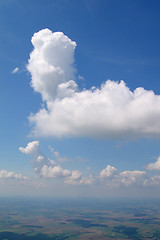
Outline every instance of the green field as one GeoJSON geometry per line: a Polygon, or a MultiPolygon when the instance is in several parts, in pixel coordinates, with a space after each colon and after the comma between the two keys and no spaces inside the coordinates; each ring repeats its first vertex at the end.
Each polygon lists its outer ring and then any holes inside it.
{"type": "Polygon", "coordinates": [[[39,200],[35,199],[0,199],[0,240],[61,240],[66,239],[70,240],[83,239],[135,239],[160,239],[160,206],[158,203],[130,202],[124,202],[101,200],[91,200],[49,199],[43,199],[39,200]]]}

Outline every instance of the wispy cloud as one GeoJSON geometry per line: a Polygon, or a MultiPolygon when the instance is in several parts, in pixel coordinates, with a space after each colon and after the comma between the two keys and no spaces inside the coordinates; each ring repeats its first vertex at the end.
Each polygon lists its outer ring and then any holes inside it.
{"type": "Polygon", "coordinates": [[[17,66],[12,72],[12,74],[18,73],[19,72],[19,68],[17,66]]]}

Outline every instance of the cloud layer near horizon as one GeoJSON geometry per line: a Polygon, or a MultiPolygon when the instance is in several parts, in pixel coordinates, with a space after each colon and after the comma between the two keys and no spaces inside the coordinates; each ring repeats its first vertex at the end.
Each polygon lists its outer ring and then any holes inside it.
{"type": "Polygon", "coordinates": [[[56,137],[81,136],[99,138],[123,138],[146,137],[156,137],[160,135],[160,95],[155,95],[153,91],[148,91],[141,87],[137,88],[132,92],[126,85],[124,81],[118,82],[108,80],[98,88],[94,87],[88,90],[79,90],[75,80],[76,69],[74,65],[74,54],[76,43],[72,41],[61,32],[56,32],[52,33],[49,29],[44,29],[34,34],[32,41],[34,48],[30,55],[29,63],[27,67],[32,77],[31,84],[34,90],[40,93],[46,105],[42,107],[38,113],[30,115],[29,119],[33,126],[32,136],[51,136],[56,137]]]}
{"type": "MultiPolygon", "coordinates": [[[[56,161],[50,159],[45,157],[45,156],[42,152],[39,147],[39,141],[33,141],[29,143],[25,148],[21,147],[19,149],[22,153],[26,154],[32,157],[31,162],[33,166],[34,170],[40,178],[46,179],[50,178],[51,179],[63,179],[64,183],[75,185],[93,185],[97,184],[100,185],[104,185],[110,188],[121,186],[127,187],[130,186],[141,186],[160,185],[160,175],[149,176],[146,171],[137,170],[131,171],[127,170],[119,173],[115,167],[108,165],[103,169],[100,172],[97,176],[93,173],[88,176],[84,176],[84,174],[78,170],[73,170],[66,169],[61,166],[57,164],[58,158],[57,156],[56,161]]],[[[149,167],[148,170],[152,170],[149,167]]]]}

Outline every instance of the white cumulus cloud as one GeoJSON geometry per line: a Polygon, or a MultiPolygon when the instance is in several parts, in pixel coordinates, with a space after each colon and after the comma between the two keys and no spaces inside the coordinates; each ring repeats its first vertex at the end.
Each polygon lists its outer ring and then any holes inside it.
{"type": "Polygon", "coordinates": [[[73,170],[70,175],[70,176],[67,177],[65,181],[67,183],[75,185],[75,184],[79,184],[81,181],[83,177],[82,173],[78,170],[73,170]]]}
{"type": "Polygon", "coordinates": [[[116,174],[117,176],[117,169],[114,167],[110,165],[107,165],[105,169],[101,169],[103,170],[101,171],[99,177],[100,179],[111,178],[115,176],[116,174]]]}
{"type": "Polygon", "coordinates": [[[41,169],[40,174],[40,176],[47,178],[55,178],[62,177],[66,177],[71,175],[71,173],[68,169],[64,169],[60,166],[59,165],[57,166],[51,167],[53,166],[48,166],[44,165],[41,169]]]}
{"type": "Polygon", "coordinates": [[[157,161],[149,164],[146,166],[146,169],[151,170],[160,170],[160,157],[158,157],[157,161]]]}
{"type": "Polygon", "coordinates": [[[32,78],[31,84],[35,91],[39,92],[42,96],[43,100],[49,101],[55,99],[58,92],[60,93],[62,87],[62,92],[66,91],[70,92],[73,86],[74,89],[75,82],[69,80],[74,80],[75,76],[75,69],[73,65],[74,61],[74,50],[76,46],[76,43],[72,41],[66,36],[62,32],[58,32],[52,33],[49,29],[45,29],[35,33],[32,38],[32,42],[34,49],[30,55],[29,63],[27,68],[31,74],[32,78]]]}
{"type": "MultiPolygon", "coordinates": [[[[55,161],[48,158],[43,154],[39,147],[39,141],[31,141],[33,142],[29,142],[25,148],[21,147],[18,149],[23,153],[29,155],[32,157],[31,162],[34,170],[38,175],[39,176],[45,178],[65,178],[65,182],[71,184],[90,184],[91,182],[91,178],[87,179],[88,178],[84,178],[83,174],[78,170],[74,170],[64,169],[62,166],[58,165],[57,164],[55,161]]],[[[50,147],[50,148],[56,159],[56,160],[60,162],[66,158],[61,158],[59,153],[54,150],[54,148],[50,147]]]]}
{"type": "Polygon", "coordinates": [[[32,41],[34,48],[30,55],[29,62],[27,68],[31,75],[31,85],[33,89],[41,94],[43,100],[46,104],[39,112],[30,115],[29,119],[33,126],[32,134],[35,135],[60,137],[65,136],[84,136],[98,138],[114,138],[151,137],[155,137],[160,136],[160,95],[156,95],[153,91],[148,91],[141,87],[137,88],[133,91],[128,88],[124,81],[117,82],[108,80],[98,88],[94,87],[88,90],[79,90],[75,78],[76,70],[74,64],[74,54],[76,43],[70,39],[61,32],[56,32],[52,33],[49,29],[44,29],[34,34],[32,41]]]}
{"type": "Polygon", "coordinates": [[[39,154],[39,141],[31,141],[33,142],[29,142],[25,148],[21,147],[19,147],[19,150],[23,153],[29,155],[35,155],[39,154]]]}
{"type": "Polygon", "coordinates": [[[27,155],[29,155],[33,158],[31,158],[31,163],[35,172],[38,174],[40,174],[41,168],[45,165],[49,166],[53,166],[55,163],[54,161],[46,157],[40,149],[39,146],[39,141],[31,141],[33,142],[29,142],[25,148],[21,147],[19,147],[19,150],[23,153],[27,155]]]}
{"type": "Polygon", "coordinates": [[[119,181],[120,183],[125,185],[126,186],[133,184],[140,185],[144,185],[145,182],[147,178],[148,178],[146,172],[144,171],[140,171],[137,170],[133,171],[125,171],[119,174],[119,181]]]}
{"type": "Polygon", "coordinates": [[[145,185],[145,184],[149,179],[145,171],[133,170],[135,171],[123,171],[125,172],[118,173],[118,169],[108,164],[104,170],[103,168],[99,175],[99,179],[106,183],[106,185],[110,186],[110,187],[125,186],[127,187],[131,185],[137,185],[141,186],[145,185]]]}
{"type": "Polygon", "coordinates": [[[28,178],[19,173],[14,173],[13,171],[1,170],[0,171],[0,178],[10,179],[8,178],[10,178],[22,180],[24,179],[28,179],[28,178]]]}
{"type": "Polygon", "coordinates": [[[151,177],[151,178],[146,180],[145,183],[145,185],[149,185],[153,186],[160,185],[160,176],[156,176],[158,175],[151,177]]]}
{"type": "MultiPolygon", "coordinates": [[[[155,175],[149,176],[146,171],[136,170],[132,171],[128,170],[120,172],[114,166],[108,165],[103,169],[102,169],[98,175],[91,174],[86,176],[80,170],[76,169],[69,169],[65,168],[57,163],[60,155],[54,148],[50,147],[51,151],[55,157],[57,161],[52,160],[46,157],[40,149],[39,145],[39,141],[33,141],[29,143],[25,148],[21,147],[18,149],[23,153],[32,156],[31,162],[34,170],[37,175],[42,179],[63,179],[63,183],[74,185],[103,185],[104,187],[111,188],[123,187],[138,186],[144,187],[145,186],[160,185],[160,176],[155,175]]],[[[0,170],[0,178],[6,178],[27,179],[23,176],[21,174],[17,174],[13,172],[9,172],[5,170],[0,170]]],[[[153,169],[159,170],[159,157],[156,162],[148,165],[147,170],[155,170],[153,169]]]]}

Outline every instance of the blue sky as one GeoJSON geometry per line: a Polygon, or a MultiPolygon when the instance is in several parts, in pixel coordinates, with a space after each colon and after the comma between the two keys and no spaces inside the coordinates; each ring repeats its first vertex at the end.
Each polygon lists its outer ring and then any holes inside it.
{"type": "Polygon", "coordinates": [[[64,195],[84,195],[105,196],[104,192],[109,192],[109,196],[122,196],[132,191],[136,197],[141,191],[143,196],[149,196],[150,188],[154,189],[153,194],[156,198],[160,185],[160,162],[159,158],[160,114],[159,100],[160,78],[160,50],[159,46],[160,38],[159,28],[160,26],[159,1],[113,0],[81,0],[44,0],[25,1],[21,0],[1,0],[0,5],[0,66],[1,107],[0,128],[1,135],[0,142],[0,171],[2,190],[1,195],[12,194],[41,194],[42,190],[48,195],[62,195],[66,188],[64,195]],[[48,75],[47,69],[43,75],[38,61],[41,57],[43,61],[42,67],[46,64],[45,57],[51,60],[51,65],[61,67],[64,72],[64,76],[56,70],[59,75],[48,75]],[[40,46],[32,45],[31,40],[36,32],[35,42],[42,40],[44,45],[49,37],[53,38],[46,49],[45,55],[40,46]],[[142,97],[134,102],[138,95],[132,93],[139,87],[144,88],[145,92],[139,90],[142,97]],[[60,51],[65,40],[69,50],[64,54],[60,51]],[[46,122],[42,121],[44,113],[40,115],[40,109],[46,110],[47,116],[46,122]],[[54,32],[62,32],[61,40],[54,32]],[[30,143],[31,152],[25,147],[30,143]],[[46,84],[48,76],[50,80],[50,86],[46,84]],[[56,95],[60,85],[62,87],[60,93],[56,95]],[[36,161],[40,155],[44,160],[36,161]],[[48,162],[48,158],[54,160],[52,164],[48,162]],[[55,50],[52,46],[54,40],[56,45],[55,50]],[[72,117],[68,119],[68,110],[72,117]],[[110,85],[105,85],[110,78],[110,85]],[[67,133],[63,131],[63,127],[67,129],[67,133]],[[31,51],[35,57],[30,57],[31,51]],[[117,187],[123,191],[117,192],[117,187]],[[75,108],[72,100],[76,101],[75,108]],[[152,90],[152,97],[148,94],[152,90]],[[41,166],[34,164],[41,162],[41,166]],[[119,84],[122,79],[125,83],[119,84]],[[60,82],[53,86],[55,81],[60,82]],[[78,86],[75,91],[75,82],[78,86]],[[68,94],[67,89],[73,92],[68,94]],[[29,119],[32,113],[33,120],[29,119]],[[38,50],[40,55],[34,53],[38,50]],[[100,95],[95,95],[98,90],[100,95]],[[94,86],[96,90],[90,90],[94,86]],[[48,29],[49,33],[43,29],[48,29]],[[13,72],[17,67],[17,71],[13,72]],[[42,84],[42,88],[38,87],[42,84]]]}

